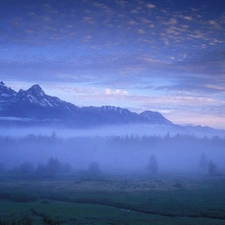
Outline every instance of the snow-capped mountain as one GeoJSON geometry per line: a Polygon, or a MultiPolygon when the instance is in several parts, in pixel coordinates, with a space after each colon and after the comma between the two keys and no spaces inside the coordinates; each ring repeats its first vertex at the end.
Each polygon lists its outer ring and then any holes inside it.
{"type": "Polygon", "coordinates": [[[173,125],[173,123],[165,118],[163,115],[158,112],[150,111],[145,111],[141,113],[140,112],[140,116],[144,117],[145,118],[150,121],[151,121],[152,124],[167,125],[173,125]]]}
{"type": "Polygon", "coordinates": [[[1,121],[8,118],[26,119],[26,121],[38,123],[46,123],[66,125],[76,127],[106,125],[142,123],[148,124],[169,125],[173,125],[173,123],[168,120],[159,113],[158,112],[146,111],[140,114],[135,113],[123,108],[113,106],[91,107],[78,107],[68,102],[63,101],[56,97],[49,96],[43,91],[39,85],[34,85],[27,90],[21,90],[17,92],[8,87],[7,88],[3,82],[0,82],[0,113],[1,121]]]}
{"type": "Polygon", "coordinates": [[[10,88],[6,87],[5,85],[1,80],[0,85],[0,104],[3,103],[5,103],[15,98],[16,94],[16,92],[10,88]]]}

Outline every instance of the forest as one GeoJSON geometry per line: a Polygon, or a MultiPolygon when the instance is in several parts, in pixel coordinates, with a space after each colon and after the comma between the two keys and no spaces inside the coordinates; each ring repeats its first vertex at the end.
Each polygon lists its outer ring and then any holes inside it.
{"type": "Polygon", "coordinates": [[[116,136],[85,136],[65,138],[59,137],[55,131],[49,136],[31,134],[21,137],[0,136],[0,224],[8,225],[25,224],[29,225],[44,224],[128,224],[197,224],[225,224],[225,199],[224,195],[225,181],[224,149],[225,139],[218,136],[209,138],[205,136],[201,138],[186,134],[171,135],[168,133],[164,136],[149,135],[141,136],[132,135],[116,136]]]}
{"type": "Polygon", "coordinates": [[[200,138],[193,135],[181,135],[179,134],[172,136],[168,133],[164,136],[136,136],[132,135],[118,136],[110,136],[102,137],[98,136],[90,137],[84,137],[62,138],[58,137],[54,131],[51,136],[36,135],[30,134],[20,138],[0,136],[0,169],[1,173],[6,172],[31,175],[55,175],[58,173],[70,173],[85,170],[89,170],[93,163],[102,172],[127,172],[127,173],[152,171],[148,169],[150,161],[154,161],[157,166],[157,172],[162,173],[166,171],[176,172],[210,173],[210,168],[214,167],[217,173],[222,173],[225,169],[225,167],[223,159],[225,155],[224,151],[225,139],[217,136],[210,138],[206,136],[200,138]]]}

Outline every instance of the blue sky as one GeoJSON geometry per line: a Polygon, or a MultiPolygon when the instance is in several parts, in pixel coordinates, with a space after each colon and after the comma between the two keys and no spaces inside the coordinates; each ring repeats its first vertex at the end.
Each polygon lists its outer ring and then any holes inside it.
{"type": "Polygon", "coordinates": [[[1,0],[0,5],[0,69],[0,77],[5,84],[16,90],[29,88],[32,84],[39,84],[47,94],[57,96],[78,106],[93,106],[113,105],[127,108],[136,112],[151,110],[160,112],[174,123],[185,124],[199,124],[225,129],[225,1],[221,0],[190,0],[186,1],[172,0],[153,1],[139,0],[66,0],[62,1],[56,0],[1,0]]]}

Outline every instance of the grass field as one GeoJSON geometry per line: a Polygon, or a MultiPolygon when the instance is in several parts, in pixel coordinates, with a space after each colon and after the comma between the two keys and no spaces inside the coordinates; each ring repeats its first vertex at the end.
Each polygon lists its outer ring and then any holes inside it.
{"type": "Polygon", "coordinates": [[[89,224],[157,224],[180,224],[186,225],[191,224],[221,225],[225,223],[225,176],[215,177],[182,175],[176,176],[160,175],[156,177],[150,177],[146,175],[109,175],[103,174],[95,178],[76,174],[72,176],[58,176],[54,178],[20,177],[5,175],[0,178],[0,224],[89,224]]]}

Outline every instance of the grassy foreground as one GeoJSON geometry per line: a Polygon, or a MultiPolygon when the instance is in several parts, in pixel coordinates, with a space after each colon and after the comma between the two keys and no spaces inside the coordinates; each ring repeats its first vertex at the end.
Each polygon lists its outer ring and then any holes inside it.
{"type": "Polygon", "coordinates": [[[0,224],[59,224],[143,224],[180,224],[186,225],[191,224],[225,224],[225,177],[204,177],[178,176],[174,177],[162,176],[151,178],[144,175],[128,176],[110,176],[88,177],[75,175],[68,177],[58,177],[53,179],[28,177],[19,177],[5,176],[0,178],[0,224]]]}

